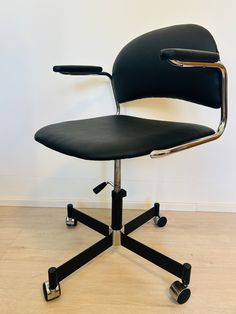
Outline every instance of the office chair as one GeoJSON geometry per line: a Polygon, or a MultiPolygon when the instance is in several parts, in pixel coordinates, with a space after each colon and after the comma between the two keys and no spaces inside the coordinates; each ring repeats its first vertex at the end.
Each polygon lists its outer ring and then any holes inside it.
{"type": "Polygon", "coordinates": [[[180,263],[172,259],[132,238],[129,234],[148,221],[153,218],[155,224],[159,227],[165,227],[168,218],[160,216],[159,203],[154,203],[153,207],[123,226],[122,222],[123,200],[127,192],[121,188],[121,159],[133,158],[148,155],[152,158],[164,156],[214,140],[220,137],[225,129],[227,118],[227,73],[223,64],[219,62],[220,58],[215,41],[209,31],[198,25],[187,24],[173,26],[149,32],[133,40],[124,47],[116,58],[113,66],[112,75],[103,71],[101,66],[77,65],[66,65],[54,66],[53,70],[62,74],[75,75],[101,75],[106,76],[110,79],[116,103],[116,114],[88,119],[68,121],[49,125],[40,129],[35,135],[36,141],[58,152],[71,156],[88,160],[114,160],[114,183],[104,182],[94,188],[94,192],[98,193],[108,184],[112,185],[111,227],[74,208],[72,204],[67,205],[66,226],[75,227],[80,222],[103,235],[102,239],[84,251],[58,267],[51,267],[48,271],[48,281],[43,283],[44,296],[47,301],[57,298],[61,295],[60,282],[72,273],[106,250],[113,245],[121,245],[179,278],[181,281],[176,280],[170,287],[171,294],[177,303],[182,304],[189,299],[191,292],[189,288],[191,268],[189,263],[180,263]],[[120,114],[120,104],[128,101],[152,97],[164,97],[184,100],[216,109],[220,109],[221,115],[219,126],[216,131],[207,126],[196,124],[155,120],[120,114]]]}

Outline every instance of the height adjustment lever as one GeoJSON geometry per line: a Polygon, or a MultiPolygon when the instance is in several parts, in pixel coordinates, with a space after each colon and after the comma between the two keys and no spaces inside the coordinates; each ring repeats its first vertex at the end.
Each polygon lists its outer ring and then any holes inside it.
{"type": "Polygon", "coordinates": [[[114,186],[113,183],[112,183],[108,181],[107,182],[103,182],[96,186],[93,190],[94,193],[97,194],[103,190],[107,185],[107,184],[111,184],[109,185],[114,186]]]}

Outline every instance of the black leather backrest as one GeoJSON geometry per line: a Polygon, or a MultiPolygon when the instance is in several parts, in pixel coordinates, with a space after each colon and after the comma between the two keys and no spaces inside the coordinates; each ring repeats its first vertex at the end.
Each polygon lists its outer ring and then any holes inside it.
{"type": "Polygon", "coordinates": [[[200,26],[191,24],[185,25],[177,25],[152,31],[141,36],[133,40],[122,49],[115,61],[113,67],[113,86],[117,99],[120,103],[141,98],[154,97],[163,97],[181,99],[218,109],[221,105],[221,77],[220,73],[217,69],[197,68],[184,68],[171,65],[168,61],[160,59],[160,50],[166,48],[182,48],[218,52],[216,44],[211,34],[204,28],[200,26]]]}

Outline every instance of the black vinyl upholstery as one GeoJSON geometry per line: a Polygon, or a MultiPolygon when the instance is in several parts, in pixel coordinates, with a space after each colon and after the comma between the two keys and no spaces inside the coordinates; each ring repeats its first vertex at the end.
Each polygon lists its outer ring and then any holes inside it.
{"type": "MultiPolygon", "coordinates": [[[[114,63],[112,77],[112,83],[115,96],[118,102],[123,102],[148,97],[165,97],[182,99],[214,108],[219,108],[221,104],[221,76],[217,69],[201,68],[183,68],[170,64],[166,57],[175,55],[185,59],[192,58],[215,62],[220,60],[215,41],[209,32],[201,26],[189,24],[169,27],[147,33],[133,40],[121,50],[114,63]]],[[[169,148],[189,142],[216,133],[210,128],[205,126],[187,123],[152,120],[122,115],[113,115],[96,118],[63,122],[47,126],[39,130],[35,135],[35,140],[52,149],[67,155],[90,160],[111,160],[136,157],[149,154],[154,150],[160,150],[169,148]]],[[[102,67],[88,66],[55,66],[54,71],[64,74],[80,75],[108,73],[102,71],[102,67]]]]}
{"type": "Polygon", "coordinates": [[[211,34],[204,28],[197,25],[188,24],[186,25],[177,25],[149,32],[133,40],[123,48],[117,57],[114,63],[112,77],[113,75],[113,84],[116,96],[120,103],[140,98],[155,97],[164,97],[181,99],[200,104],[214,108],[219,108],[221,104],[221,75],[217,70],[206,68],[183,68],[171,65],[168,61],[161,58],[161,50],[168,48],[178,48],[214,52],[218,53],[216,44],[211,34]]]}
{"type": "Polygon", "coordinates": [[[98,74],[102,72],[102,67],[96,66],[82,65],[78,66],[74,65],[61,65],[59,66],[54,66],[53,69],[54,72],[58,72],[62,74],[77,75],[87,75],[98,74]]]}
{"type": "Polygon", "coordinates": [[[54,150],[58,151],[65,154],[80,158],[92,160],[111,160],[129,158],[147,155],[155,149],[164,149],[179,145],[214,133],[212,129],[200,125],[184,123],[161,121],[145,119],[130,116],[120,115],[113,115],[96,118],[73,121],[69,121],[50,125],[43,128],[36,133],[35,139],[39,142],[54,150]]]}

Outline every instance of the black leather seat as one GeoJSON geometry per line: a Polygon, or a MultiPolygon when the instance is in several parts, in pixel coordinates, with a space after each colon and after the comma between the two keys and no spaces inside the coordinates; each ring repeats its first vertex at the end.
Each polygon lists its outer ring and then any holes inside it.
{"type": "Polygon", "coordinates": [[[170,148],[203,137],[214,134],[214,130],[208,127],[196,124],[162,121],[146,119],[122,115],[111,115],[102,117],[64,122],[50,125],[43,128],[36,133],[35,137],[37,141],[56,151],[75,157],[91,160],[111,160],[129,158],[141,156],[149,154],[154,150],[158,150],[170,148]]]}
{"type": "Polygon", "coordinates": [[[106,75],[111,81],[117,108],[116,115],[104,116],[88,119],[62,122],[46,126],[40,129],[35,135],[36,140],[47,147],[64,154],[89,160],[114,160],[114,182],[103,182],[93,189],[95,193],[99,193],[108,183],[112,185],[111,227],[74,208],[72,204],[67,205],[66,225],[75,227],[79,221],[101,234],[105,237],[57,268],[53,267],[48,270],[48,281],[43,284],[44,295],[47,301],[60,296],[61,292],[59,283],[66,277],[114,244],[123,246],[181,279],[181,282],[175,281],[170,288],[171,293],[176,301],[180,304],[185,303],[191,295],[188,286],[190,282],[191,267],[189,263],[180,263],[156,251],[128,236],[133,231],[152,218],[158,227],[165,227],[168,218],[160,216],[159,203],[154,203],[153,207],[123,226],[122,222],[123,200],[127,192],[121,188],[121,159],[132,158],[150,154],[153,157],[160,157],[217,139],[225,129],[227,117],[227,75],[225,67],[219,62],[220,58],[215,41],[210,33],[204,28],[197,25],[188,24],[169,27],[147,33],[133,40],[124,47],[118,55],[113,66],[112,75],[106,72],[99,66],[55,66],[54,71],[62,74],[77,75],[106,75]],[[138,99],[139,98],[165,97],[183,100],[220,110],[221,114],[220,124],[216,131],[207,126],[183,122],[174,122],[140,118],[126,115],[120,115],[120,103],[138,99]]]}

